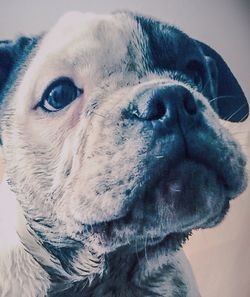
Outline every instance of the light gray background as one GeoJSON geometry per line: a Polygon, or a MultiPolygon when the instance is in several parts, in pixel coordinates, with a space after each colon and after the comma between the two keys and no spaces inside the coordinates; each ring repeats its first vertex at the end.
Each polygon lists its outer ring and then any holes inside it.
{"type": "MultiPolygon", "coordinates": [[[[84,12],[90,11],[100,13],[105,13],[116,10],[127,9],[154,16],[162,20],[175,24],[193,37],[207,43],[218,51],[228,63],[249,99],[250,95],[250,57],[250,0],[152,0],[129,0],[125,1],[115,0],[98,1],[94,0],[45,0],[41,1],[35,0],[0,0],[0,40],[13,38],[19,34],[36,34],[52,26],[64,12],[71,10],[80,10],[84,12]]],[[[218,227],[208,231],[196,232],[185,248],[187,254],[190,259],[203,297],[250,297],[250,291],[250,235],[249,227],[250,223],[250,189],[243,196],[232,203],[231,211],[224,222],[218,227]]],[[[236,127],[236,134],[241,135],[244,141],[243,148],[247,152],[249,151],[250,137],[249,120],[242,126],[236,127]]]]}

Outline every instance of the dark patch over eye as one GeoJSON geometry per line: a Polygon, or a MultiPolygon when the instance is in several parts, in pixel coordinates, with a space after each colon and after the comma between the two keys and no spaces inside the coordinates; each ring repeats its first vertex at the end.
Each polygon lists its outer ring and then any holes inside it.
{"type": "Polygon", "coordinates": [[[41,100],[38,105],[39,106],[45,111],[48,112],[54,112],[58,111],[62,109],[71,103],[78,97],[83,93],[83,89],[76,87],[74,83],[71,79],[66,77],[63,77],[56,80],[49,85],[43,94],[41,100]]]}
{"type": "Polygon", "coordinates": [[[202,63],[198,62],[200,61],[192,60],[187,63],[185,71],[190,79],[194,82],[195,86],[200,90],[202,90],[204,86],[204,69],[202,63]]]}

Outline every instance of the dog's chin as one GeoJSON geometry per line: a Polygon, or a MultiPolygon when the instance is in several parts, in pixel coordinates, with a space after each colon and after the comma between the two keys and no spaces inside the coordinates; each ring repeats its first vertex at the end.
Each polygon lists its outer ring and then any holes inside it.
{"type": "Polygon", "coordinates": [[[166,174],[162,174],[154,179],[145,187],[145,191],[137,199],[126,215],[116,220],[112,220],[91,226],[92,232],[98,234],[101,239],[101,243],[107,252],[111,252],[121,247],[127,247],[128,252],[142,250],[147,246],[152,248],[156,248],[160,245],[169,250],[175,250],[181,247],[193,229],[212,227],[220,222],[225,215],[229,207],[229,199],[226,195],[225,183],[216,172],[216,171],[202,164],[187,160],[177,165],[174,170],[166,174]]]}
{"type": "Polygon", "coordinates": [[[152,252],[163,248],[166,252],[176,251],[180,249],[190,236],[192,232],[181,232],[171,233],[167,235],[162,233],[163,234],[155,234],[155,237],[145,234],[134,234],[130,236],[126,237],[126,231],[116,231],[116,237],[112,238],[110,234],[109,235],[105,232],[99,227],[93,226],[93,230],[95,230],[95,233],[102,233],[100,237],[101,239],[102,250],[104,250],[106,254],[115,252],[116,251],[122,249],[123,254],[130,254],[137,253],[139,256],[139,253],[145,251],[145,249],[152,252]]]}

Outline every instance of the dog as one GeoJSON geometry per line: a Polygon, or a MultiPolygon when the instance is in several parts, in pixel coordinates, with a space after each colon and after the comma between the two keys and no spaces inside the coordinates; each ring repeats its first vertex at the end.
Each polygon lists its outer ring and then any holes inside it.
{"type": "Polygon", "coordinates": [[[240,122],[247,118],[249,111],[247,100],[238,82],[220,55],[209,46],[190,37],[174,26],[135,13],[123,11],[107,15],[83,14],[79,12],[66,13],[48,32],[32,37],[22,36],[15,40],[0,42],[0,124],[1,145],[6,166],[6,182],[2,185],[1,204],[2,210],[0,260],[0,297],[80,296],[105,297],[179,296],[194,297],[200,296],[191,268],[181,248],[193,229],[213,227],[220,222],[228,211],[230,201],[244,191],[247,185],[246,160],[239,145],[224,125],[225,121],[240,122]],[[11,193],[8,201],[3,188],[11,193]]]}

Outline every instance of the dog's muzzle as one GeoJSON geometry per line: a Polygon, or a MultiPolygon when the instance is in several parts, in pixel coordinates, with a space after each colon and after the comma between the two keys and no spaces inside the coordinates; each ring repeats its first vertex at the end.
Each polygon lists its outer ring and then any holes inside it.
{"type": "MultiPolygon", "coordinates": [[[[187,88],[180,84],[166,84],[164,85],[150,86],[138,92],[129,108],[130,114],[139,121],[143,123],[144,129],[152,132],[156,147],[158,139],[164,139],[179,138],[180,140],[176,147],[175,152],[170,154],[166,153],[165,158],[172,159],[168,161],[174,167],[183,161],[189,160],[200,163],[213,170],[223,182],[225,186],[231,189],[238,187],[232,184],[233,180],[231,175],[227,173],[225,163],[220,156],[222,154],[216,146],[219,136],[214,128],[208,123],[207,114],[212,117],[216,114],[211,110],[207,112],[206,107],[197,96],[198,92],[192,92],[187,88]],[[207,154],[204,154],[204,148],[208,146],[207,154]]],[[[173,144],[178,142],[174,140],[173,144]]]]}

